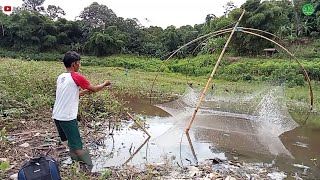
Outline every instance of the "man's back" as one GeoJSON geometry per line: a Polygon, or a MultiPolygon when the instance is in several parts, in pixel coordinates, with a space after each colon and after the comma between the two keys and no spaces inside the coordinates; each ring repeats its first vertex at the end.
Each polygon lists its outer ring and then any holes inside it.
{"type": "Polygon", "coordinates": [[[79,100],[79,89],[73,78],[73,77],[75,73],[73,72],[71,73],[62,73],[62,74],[58,76],[57,81],[56,98],[53,110],[53,114],[52,118],[57,119],[61,121],[66,121],[76,119],[78,110],[79,100]]]}

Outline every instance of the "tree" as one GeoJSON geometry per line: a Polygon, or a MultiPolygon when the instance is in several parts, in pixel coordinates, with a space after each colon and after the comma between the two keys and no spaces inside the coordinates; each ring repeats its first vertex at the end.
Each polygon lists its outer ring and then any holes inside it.
{"type": "Polygon", "coordinates": [[[99,56],[117,54],[115,53],[120,53],[124,45],[124,41],[125,35],[114,26],[109,26],[107,29],[101,32],[97,32],[93,33],[86,44],[86,48],[87,50],[95,55],[99,56]]]}
{"type": "Polygon", "coordinates": [[[45,1],[46,0],[22,0],[23,2],[22,8],[25,10],[34,11],[43,12],[45,10],[43,6],[42,6],[45,1]]]}
{"type": "Polygon", "coordinates": [[[213,14],[208,14],[207,16],[206,14],[205,22],[208,27],[210,25],[210,21],[215,18],[217,17],[213,14]]]}
{"type": "Polygon", "coordinates": [[[177,49],[178,49],[179,45],[183,45],[182,44],[181,38],[176,29],[175,26],[168,26],[164,31],[162,35],[162,39],[161,40],[166,49],[167,53],[170,53],[177,49]]]}
{"type": "Polygon", "coordinates": [[[236,8],[236,7],[233,1],[229,1],[226,3],[227,4],[222,7],[225,9],[224,14],[224,16],[228,16],[228,15],[232,10],[236,8]]]}
{"type": "Polygon", "coordinates": [[[109,26],[114,26],[117,21],[117,15],[110,9],[105,5],[101,5],[96,2],[93,2],[91,5],[85,8],[84,9],[81,13],[79,17],[81,18],[84,23],[84,24],[86,27],[90,27],[90,30],[95,28],[99,28],[104,29],[108,27],[109,26]]]}
{"type": "Polygon", "coordinates": [[[58,6],[53,5],[49,5],[47,8],[46,12],[49,17],[53,19],[55,19],[62,16],[62,15],[66,15],[65,11],[60,7],[58,6]]]}
{"type": "MultiPolygon", "coordinates": [[[[265,1],[261,2],[261,0],[248,0],[240,7],[246,10],[246,12],[240,23],[240,26],[254,28],[259,29],[273,33],[278,32],[283,25],[289,23],[289,19],[285,9],[279,5],[276,1],[265,1]]],[[[246,34],[240,33],[236,33],[235,37],[231,44],[234,51],[239,55],[256,55],[261,53],[264,48],[269,47],[273,47],[273,44],[271,44],[267,41],[258,37],[246,34]]],[[[228,14],[235,22],[237,20],[242,12],[242,9],[235,9],[228,14]]],[[[266,35],[271,38],[273,37],[266,35]]]]}

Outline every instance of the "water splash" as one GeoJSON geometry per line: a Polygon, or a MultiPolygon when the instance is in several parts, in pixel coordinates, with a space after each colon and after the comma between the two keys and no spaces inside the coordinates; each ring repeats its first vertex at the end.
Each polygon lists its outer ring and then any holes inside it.
{"type": "Polygon", "coordinates": [[[273,89],[270,92],[265,95],[259,104],[255,113],[258,117],[258,121],[261,127],[259,128],[262,130],[272,134],[278,136],[287,131],[293,130],[294,128],[298,127],[298,124],[293,120],[288,111],[284,97],[283,87],[277,87],[273,89]]]}
{"type": "MultiPolygon", "coordinates": [[[[199,131],[210,131],[206,138],[225,148],[238,149],[263,153],[270,153],[275,155],[284,154],[291,156],[290,152],[284,147],[278,136],[299,126],[291,117],[286,107],[283,90],[283,87],[274,87],[274,89],[257,92],[247,96],[239,97],[221,97],[207,96],[202,106],[199,110],[193,125],[196,130],[195,134],[199,131]],[[237,139],[241,139],[240,143],[237,139]]],[[[200,92],[188,87],[185,94],[180,98],[172,102],[158,105],[157,106],[171,114],[175,122],[174,126],[157,138],[165,143],[165,139],[176,136],[178,132],[182,133],[191,117],[197,102],[200,96],[200,92]]]]}

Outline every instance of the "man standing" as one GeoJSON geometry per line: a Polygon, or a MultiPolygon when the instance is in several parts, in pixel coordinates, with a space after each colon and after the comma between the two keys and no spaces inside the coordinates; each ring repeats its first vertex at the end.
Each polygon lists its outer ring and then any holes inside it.
{"type": "Polygon", "coordinates": [[[57,83],[55,104],[54,105],[52,118],[54,119],[61,141],[68,141],[71,159],[77,161],[81,161],[88,165],[91,170],[93,166],[89,152],[83,150],[83,146],[81,138],[77,121],[78,108],[79,104],[79,96],[102,90],[105,87],[112,83],[108,80],[101,84],[96,86],[92,86],[88,80],[83,76],[77,73],[80,68],[80,55],[74,51],[70,51],[65,54],[63,61],[66,68],[65,72],[58,76],[56,83],[57,83]],[[79,91],[79,86],[83,90],[79,91]]]}

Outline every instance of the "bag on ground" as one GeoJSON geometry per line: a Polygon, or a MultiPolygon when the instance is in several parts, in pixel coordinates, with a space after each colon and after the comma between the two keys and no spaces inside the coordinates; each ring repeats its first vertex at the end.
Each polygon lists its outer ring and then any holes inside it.
{"type": "Polygon", "coordinates": [[[60,172],[59,169],[58,164],[54,159],[50,157],[41,156],[39,157],[33,158],[26,162],[24,164],[21,168],[18,173],[18,180],[61,180],[60,172]]]}

